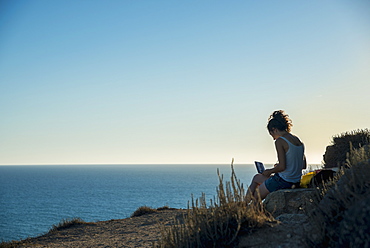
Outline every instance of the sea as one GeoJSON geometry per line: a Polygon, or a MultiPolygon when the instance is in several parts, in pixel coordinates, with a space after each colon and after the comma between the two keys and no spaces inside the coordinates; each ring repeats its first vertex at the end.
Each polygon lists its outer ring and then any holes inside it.
{"type": "MultiPolygon", "coordinates": [[[[137,209],[142,206],[157,208],[165,206],[173,208],[187,208],[192,198],[196,199],[205,194],[207,201],[213,200],[217,193],[216,189],[219,184],[218,169],[224,178],[224,182],[230,181],[231,169],[231,164],[193,164],[189,165],[179,164],[167,165],[150,164],[146,165],[52,165],[0,166],[0,241],[20,240],[25,238],[38,236],[47,233],[52,226],[57,224],[64,220],[78,217],[86,222],[128,218],[137,209]]],[[[255,165],[239,164],[233,166],[237,177],[246,188],[256,171],[255,165]]]]}

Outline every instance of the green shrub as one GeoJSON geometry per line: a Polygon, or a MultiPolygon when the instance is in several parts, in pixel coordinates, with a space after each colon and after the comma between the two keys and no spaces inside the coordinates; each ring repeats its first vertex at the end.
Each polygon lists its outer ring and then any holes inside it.
{"type": "Polygon", "coordinates": [[[363,146],[370,144],[370,130],[366,129],[362,129],[356,130],[339,134],[340,135],[333,136],[332,141],[330,146],[328,146],[324,156],[324,167],[332,167],[341,166],[345,164],[346,159],[349,152],[354,149],[358,149],[363,146]]]}
{"type": "Polygon", "coordinates": [[[231,167],[232,171],[231,182],[227,182],[225,187],[223,181],[223,177],[218,172],[219,180],[219,184],[217,192],[217,198],[207,206],[205,195],[196,200],[192,196],[191,207],[189,202],[187,213],[182,218],[175,220],[175,224],[168,228],[162,227],[162,238],[156,246],[165,248],[174,247],[178,248],[185,247],[232,247],[240,231],[250,231],[257,227],[263,226],[266,222],[274,220],[272,216],[265,212],[261,204],[248,204],[244,201],[245,193],[243,186],[236,177],[232,163],[231,167]]]}
{"type": "Polygon", "coordinates": [[[316,240],[311,240],[314,246],[333,247],[370,247],[370,236],[368,235],[370,231],[370,144],[357,149],[353,149],[349,154],[346,160],[346,164],[348,168],[342,168],[333,182],[329,183],[318,189],[321,194],[322,199],[311,214],[311,218],[315,232],[318,237],[316,240]]]}

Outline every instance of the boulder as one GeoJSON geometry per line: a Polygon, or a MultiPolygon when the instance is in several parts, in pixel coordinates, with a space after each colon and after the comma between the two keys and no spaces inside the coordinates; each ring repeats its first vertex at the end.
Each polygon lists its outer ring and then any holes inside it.
{"type": "Polygon", "coordinates": [[[239,236],[239,241],[238,248],[249,248],[253,247],[264,248],[278,247],[293,248],[307,248],[312,247],[306,241],[306,237],[309,232],[311,236],[311,231],[312,229],[308,217],[304,214],[283,214],[276,218],[279,222],[277,223],[279,224],[267,225],[261,228],[258,228],[251,233],[239,236]]]}
{"type": "MultiPolygon", "coordinates": [[[[323,159],[325,164],[325,168],[330,168],[337,167],[338,165],[338,152],[335,146],[333,145],[331,145],[326,147],[326,150],[323,156],[323,159]]],[[[342,155],[341,153],[340,155],[342,155]]]]}
{"type": "Polygon", "coordinates": [[[316,199],[316,194],[314,189],[305,189],[301,188],[299,189],[284,189],[273,192],[269,194],[266,198],[264,202],[265,209],[271,213],[275,217],[276,217],[282,214],[306,214],[313,206],[313,204],[317,198],[316,199]]]}

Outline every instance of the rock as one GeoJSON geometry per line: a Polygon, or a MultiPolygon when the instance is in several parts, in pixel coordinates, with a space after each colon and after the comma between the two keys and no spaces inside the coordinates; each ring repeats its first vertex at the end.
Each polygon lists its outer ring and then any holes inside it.
{"type": "Polygon", "coordinates": [[[337,151],[336,147],[333,145],[329,145],[331,146],[327,146],[326,149],[324,156],[323,154],[323,159],[325,163],[325,167],[327,168],[331,168],[339,166],[338,165],[338,161],[337,163],[338,158],[337,151]]]}
{"type": "Polygon", "coordinates": [[[300,223],[308,221],[308,217],[304,214],[289,214],[285,213],[287,214],[282,214],[277,217],[276,216],[276,220],[280,221],[280,222],[292,224],[300,223]]]}
{"type": "Polygon", "coordinates": [[[310,247],[306,240],[306,234],[311,232],[311,227],[308,218],[305,214],[283,214],[276,218],[280,222],[270,227],[269,226],[259,229],[255,230],[253,233],[242,236],[239,237],[239,241],[238,248],[248,248],[252,247],[265,248],[276,247],[289,248],[293,248],[297,247],[302,248],[310,247]]]}
{"type": "Polygon", "coordinates": [[[282,214],[304,214],[313,207],[313,204],[316,199],[314,189],[282,189],[284,190],[279,190],[271,193],[267,196],[264,202],[264,205],[267,211],[269,211],[275,217],[276,217],[282,214]]]}

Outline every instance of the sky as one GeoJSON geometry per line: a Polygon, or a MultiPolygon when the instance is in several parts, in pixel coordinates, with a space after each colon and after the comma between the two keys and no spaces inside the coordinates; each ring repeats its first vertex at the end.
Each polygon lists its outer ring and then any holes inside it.
{"type": "Polygon", "coordinates": [[[267,163],[276,163],[276,154],[274,143],[266,128],[268,117],[275,110],[284,109],[293,121],[292,133],[299,136],[305,145],[308,164],[320,164],[326,147],[334,135],[353,130],[369,128],[370,120],[369,96],[370,88],[370,1],[245,1],[192,0],[186,1],[145,0],[95,1],[0,0],[0,165],[64,164],[229,164],[234,157],[236,164],[250,164],[257,160],[267,163]]]}

